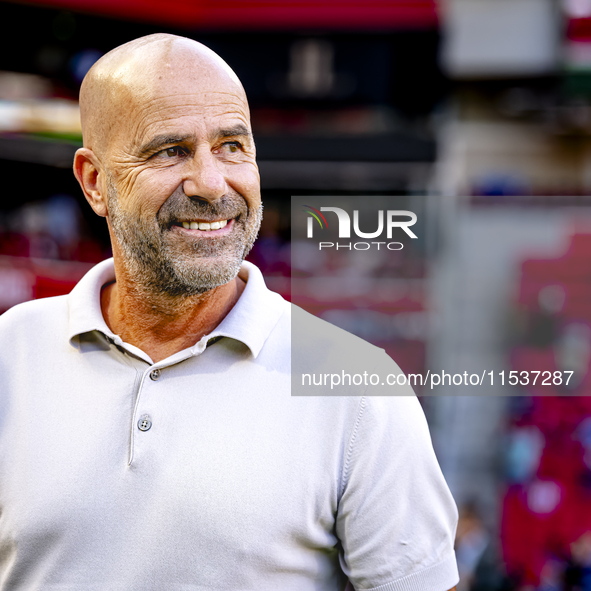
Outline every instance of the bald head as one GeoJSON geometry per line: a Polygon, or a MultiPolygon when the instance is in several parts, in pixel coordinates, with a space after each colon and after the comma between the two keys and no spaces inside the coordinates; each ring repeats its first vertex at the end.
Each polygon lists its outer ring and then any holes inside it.
{"type": "Polygon", "coordinates": [[[84,78],[80,92],[80,110],[84,145],[100,157],[104,153],[116,132],[128,119],[129,113],[158,98],[161,93],[174,91],[185,92],[192,88],[196,92],[208,92],[223,86],[246,103],[245,93],[237,76],[219,56],[207,47],[191,39],[168,34],[155,34],[136,39],[112,50],[95,63],[84,78]]]}

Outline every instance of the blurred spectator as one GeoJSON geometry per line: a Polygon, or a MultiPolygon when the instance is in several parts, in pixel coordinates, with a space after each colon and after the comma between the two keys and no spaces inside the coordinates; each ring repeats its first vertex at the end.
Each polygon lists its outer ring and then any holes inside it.
{"type": "Polygon", "coordinates": [[[44,201],[27,203],[11,212],[5,213],[0,224],[0,255],[69,261],[98,262],[108,255],[97,241],[87,236],[77,199],[69,195],[57,194],[44,201]]]}
{"type": "Polygon", "coordinates": [[[458,591],[470,591],[473,587],[474,576],[477,566],[490,542],[490,537],[473,504],[466,504],[460,510],[458,526],[456,538],[456,555],[460,577],[460,582],[458,585],[458,591]]]}
{"type": "Polygon", "coordinates": [[[498,544],[485,525],[475,504],[466,502],[460,509],[459,521],[456,539],[456,555],[460,577],[460,582],[457,587],[458,591],[511,591],[515,588],[505,574],[499,551],[498,544]]]}
{"type": "Polygon", "coordinates": [[[565,591],[591,591],[591,531],[586,531],[581,537],[571,544],[571,558],[565,572],[565,591]]]}

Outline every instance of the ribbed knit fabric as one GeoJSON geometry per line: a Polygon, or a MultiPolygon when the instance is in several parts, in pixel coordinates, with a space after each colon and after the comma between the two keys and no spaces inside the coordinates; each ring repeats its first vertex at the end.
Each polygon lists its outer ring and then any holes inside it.
{"type": "Polygon", "coordinates": [[[425,591],[433,589],[450,589],[458,584],[459,578],[457,564],[454,556],[449,556],[447,559],[423,570],[404,577],[395,581],[369,589],[364,589],[358,586],[355,591],[425,591]]]}

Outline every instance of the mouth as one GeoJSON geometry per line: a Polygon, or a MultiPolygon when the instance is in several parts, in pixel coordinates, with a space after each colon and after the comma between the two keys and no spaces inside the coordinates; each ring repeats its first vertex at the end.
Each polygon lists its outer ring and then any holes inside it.
{"type": "Polygon", "coordinates": [[[212,222],[194,221],[185,221],[180,223],[183,228],[187,229],[207,231],[216,230],[220,229],[226,226],[230,220],[221,220],[212,222]]]}
{"type": "Polygon", "coordinates": [[[210,221],[200,220],[199,219],[178,221],[173,224],[173,229],[177,229],[183,232],[188,232],[192,234],[200,234],[198,235],[211,234],[219,235],[229,232],[235,220],[233,219],[226,219],[210,221]]]}

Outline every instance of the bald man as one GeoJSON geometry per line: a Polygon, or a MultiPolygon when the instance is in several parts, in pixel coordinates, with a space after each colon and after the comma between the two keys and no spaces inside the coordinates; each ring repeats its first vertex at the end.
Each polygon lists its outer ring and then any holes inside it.
{"type": "Polygon", "coordinates": [[[401,395],[371,397],[360,387],[351,387],[346,396],[290,397],[290,363],[317,363],[328,356],[341,360],[349,371],[399,373],[397,365],[380,350],[301,311],[267,289],[258,268],[243,261],[257,236],[262,214],[258,172],[245,92],[234,73],[216,54],[192,40],[169,35],[151,35],[118,47],[96,63],[83,82],[80,98],[84,145],[76,154],[73,170],[92,209],[107,220],[114,257],[95,266],[68,295],[16,306],[0,318],[0,506],[0,590],[186,591],[190,590],[333,591],[346,587],[374,591],[446,591],[459,580],[452,546],[458,513],[435,459],[423,413],[410,388],[377,392],[401,395]],[[306,326],[306,346],[291,348],[291,321],[306,326]]]}

